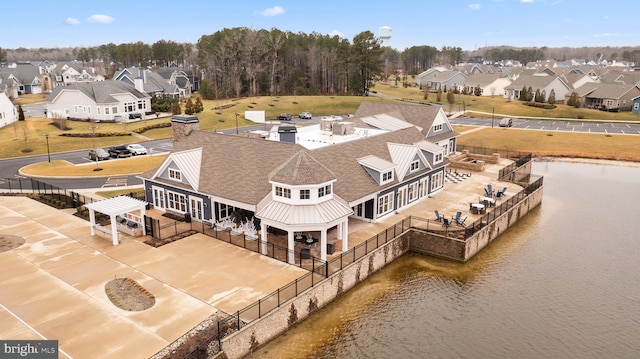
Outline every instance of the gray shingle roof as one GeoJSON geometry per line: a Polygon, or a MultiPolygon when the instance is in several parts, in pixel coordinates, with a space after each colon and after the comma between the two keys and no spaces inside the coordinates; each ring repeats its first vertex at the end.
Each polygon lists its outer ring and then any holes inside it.
{"type": "Polygon", "coordinates": [[[282,164],[283,165],[276,169],[274,174],[271,176],[271,180],[281,183],[293,185],[316,184],[324,183],[335,179],[335,175],[328,170],[327,168],[317,161],[305,151],[300,150],[290,159],[282,164]]]}
{"type": "Polygon", "coordinates": [[[75,83],[67,86],[57,87],[52,91],[47,100],[47,101],[52,102],[63,90],[76,90],[81,92],[93,100],[98,104],[107,103],[109,104],[119,102],[111,96],[112,94],[129,93],[139,99],[148,98],[149,96],[137,90],[132,86],[121,81],[100,81],[96,82],[89,82],[75,83]]]}

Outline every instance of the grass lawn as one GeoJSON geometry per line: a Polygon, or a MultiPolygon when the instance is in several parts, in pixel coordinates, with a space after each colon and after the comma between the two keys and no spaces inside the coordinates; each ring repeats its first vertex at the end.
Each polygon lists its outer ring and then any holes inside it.
{"type": "Polygon", "coordinates": [[[55,160],[50,162],[40,162],[29,165],[22,168],[22,172],[30,176],[97,176],[120,175],[128,175],[145,172],[158,167],[166,157],[166,155],[160,155],[158,156],[141,156],[124,159],[101,161],[97,163],[90,163],[79,165],[75,165],[63,160],[55,160]],[[97,167],[102,170],[96,171],[97,167]]]}
{"type": "Polygon", "coordinates": [[[530,130],[522,130],[510,128],[485,128],[465,134],[464,132],[473,128],[470,126],[455,126],[456,131],[463,133],[458,139],[458,144],[496,149],[514,150],[533,153],[534,157],[541,157],[546,156],[559,157],[589,158],[640,162],[640,152],[636,149],[640,148],[640,136],[632,135],[614,135],[558,132],[530,130]]]}

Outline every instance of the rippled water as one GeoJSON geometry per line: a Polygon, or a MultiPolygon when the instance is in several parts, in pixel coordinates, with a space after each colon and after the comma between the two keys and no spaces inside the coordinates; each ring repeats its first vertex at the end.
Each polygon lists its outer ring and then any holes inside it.
{"type": "Polygon", "coordinates": [[[253,358],[634,358],[640,357],[640,277],[638,259],[640,252],[640,168],[555,162],[534,164],[534,173],[545,175],[543,204],[527,216],[465,265],[419,255],[408,255],[399,259],[354,289],[254,354],[253,358]]]}

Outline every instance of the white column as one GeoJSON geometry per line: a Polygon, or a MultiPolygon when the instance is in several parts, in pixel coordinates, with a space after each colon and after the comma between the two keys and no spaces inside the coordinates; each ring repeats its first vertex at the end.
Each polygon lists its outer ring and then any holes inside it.
{"type": "Polygon", "coordinates": [[[328,230],[325,229],[321,230],[321,241],[320,239],[321,245],[321,260],[326,261],[327,257],[327,231],[328,230]]]}
{"type": "Polygon", "coordinates": [[[267,255],[268,254],[267,249],[267,225],[263,222],[261,222],[260,231],[261,251],[263,255],[267,255]]]}
{"type": "Polygon", "coordinates": [[[342,229],[343,229],[342,249],[343,253],[344,252],[348,251],[348,217],[343,223],[342,229]]]}
{"type": "Polygon", "coordinates": [[[287,243],[288,252],[289,264],[295,264],[295,256],[294,233],[293,231],[289,231],[287,232],[288,244],[287,243]]]}
{"type": "Polygon", "coordinates": [[[118,231],[116,221],[116,216],[112,215],[110,217],[112,236],[112,241],[113,245],[118,245],[118,231]]]}
{"type": "Polygon", "coordinates": [[[89,208],[89,212],[91,231],[91,235],[94,236],[95,236],[95,224],[96,226],[95,217],[95,210],[91,208],[89,208]]]}
{"type": "Polygon", "coordinates": [[[337,240],[342,240],[343,236],[343,232],[342,234],[343,228],[343,224],[341,223],[340,222],[337,226],[337,232],[336,230],[337,240]]]}
{"type": "Polygon", "coordinates": [[[148,234],[146,232],[145,218],[146,208],[143,206],[140,211],[140,214],[142,223],[143,235],[144,235],[148,234]]]}

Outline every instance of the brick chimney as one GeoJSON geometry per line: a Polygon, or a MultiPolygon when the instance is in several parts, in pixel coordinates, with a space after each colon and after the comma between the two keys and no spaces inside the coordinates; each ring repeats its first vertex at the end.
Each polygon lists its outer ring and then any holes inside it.
{"type": "Polygon", "coordinates": [[[177,143],[186,138],[191,132],[195,130],[199,130],[199,121],[197,117],[193,115],[185,115],[182,114],[178,115],[174,115],[171,121],[173,138],[173,142],[174,148],[177,143]]]}

